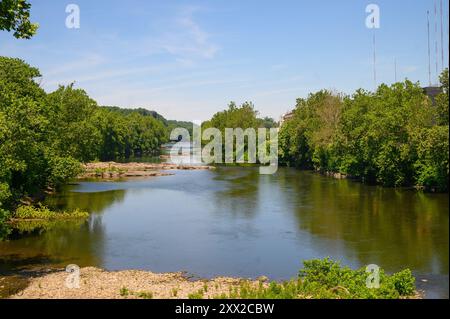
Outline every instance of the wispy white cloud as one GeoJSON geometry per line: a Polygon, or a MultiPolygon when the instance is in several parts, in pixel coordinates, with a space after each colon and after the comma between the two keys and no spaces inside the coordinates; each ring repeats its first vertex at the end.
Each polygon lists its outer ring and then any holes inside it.
{"type": "Polygon", "coordinates": [[[151,76],[158,72],[195,68],[199,61],[214,58],[220,47],[212,42],[209,33],[204,30],[195,19],[195,16],[202,8],[191,6],[184,6],[178,8],[172,16],[164,18],[164,29],[157,28],[153,30],[151,36],[147,35],[140,36],[130,39],[122,39],[120,35],[115,33],[96,39],[97,49],[85,48],[82,52],[78,52],[65,63],[59,63],[57,67],[47,69],[43,68],[42,72],[44,76],[42,84],[44,88],[49,90],[53,89],[58,85],[74,82],[83,84],[87,82],[124,80],[133,76],[151,76]],[[147,59],[146,65],[135,67],[135,61],[141,59],[147,59]],[[98,45],[98,41],[102,42],[108,50],[104,50],[98,45]],[[158,60],[160,55],[169,62],[163,63],[158,60]]]}
{"type": "Polygon", "coordinates": [[[53,68],[45,70],[45,68],[43,71],[46,77],[52,77],[64,74],[75,72],[79,72],[80,70],[84,70],[91,71],[93,67],[96,67],[106,62],[106,58],[98,54],[87,54],[77,59],[65,64],[61,66],[57,66],[53,68]]]}
{"type": "Polygon", "coordinates": [[[183,7],[179,12],[177,16],[173,21],[174,25],[170,31],[171,32],[165,32],[159,39],[155,41],[155,45],[168,53],[181,58],[203,58],[210,59],[214,57],[219,50],[219,46],[210,41],[210,35],[195,21],[194,16],[200,9],[197,7],[183,7]]]}

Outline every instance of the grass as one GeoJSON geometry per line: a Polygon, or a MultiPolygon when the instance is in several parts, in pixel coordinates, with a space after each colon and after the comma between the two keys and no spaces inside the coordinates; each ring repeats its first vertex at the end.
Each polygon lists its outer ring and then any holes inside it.
{"type": "Polygon", "coordinates": [[[196,292],[188,294],[188,299],[203,299],[204,295],[204,290],[202,289],[200,289],[196,292]]]}
{"type": "Polygon", "coordinates": [[[89,216],[88,212],[77,209],[73,211],[64,211],[60,212],[51,210],[40,204],[37,206],[27,206],[23,205],[18,207],[15,211],[11,213],[0,209],[0,241],[8,240],[14,232],[21,234],[30,233],[38,231],[41,233],[57,227],[65,226],[76,227],[85,221],[89,216]]]}
{"type": "Polygon", "coordinates": [[[49,220],[72,219],[84,219],[89,217],[89,213],[78,209],[69,212],[67,211],[59,212],[53,211],[46,207],[41,205],[36,207],[32,206],[19,206],[16,210],[12,215],[12,219],[23,220],[49,220]]]}
{"type": "Polygon", "coordinates": [[[120,296],[125,297],[131,294],[130,293],[130,292],[128,288],[124,287],[122,287],[119,292],[120,294],[120,296]]]}
{"type": "Polygon", "coordinates": [[[16,232],[20,234],[25,234],[35,232],[42,233],[56,228],[67,231],[79,228],[84,222],[84,219],[56,220],[28,220],[25,219],[21,220],[15,220],[8,224],[10,230],[16,232]]]}
{"type": "Polygon", "coordinates": [[[153,293],[151,292],[142,291],[136,292],[132,291],[125,287],[122,287],[119,291],[120,296],[125,297],[131,296],[135,296],[142,299],[153,299],[153,293]]]}
{"type": "Polygon", "coordinates": [[[153,293],[151,292],[147,292],[141,291],[143,292],[138,292],[134,294],[139,298],[146,299],[153,299],[153,293]]]}

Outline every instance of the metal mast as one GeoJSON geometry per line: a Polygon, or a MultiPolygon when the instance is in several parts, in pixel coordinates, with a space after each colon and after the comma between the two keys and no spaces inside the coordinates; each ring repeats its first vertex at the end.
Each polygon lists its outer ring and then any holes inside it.
{"type": "Polygon", "coordinates": [[[431,85],[431,66],[430,49],[430,30],[429,15],[429,11],[427,11],[427,25],[428,43],[428,64],[429,82],[430,87],[431,85]]]}
{"type": "Polygon", "coordinates": [[[435,27],[434,34],[435,32],[434,38],[435,36],[435,69],[436,79],[438,79],[439,75],[439,69],[438,64],[439,59],[438,46],[438,26],[437,7],[437,0],[435,0],[434,5],[434,11],[435,27]]]}
{"type": "Polygon", "coordinates": [[[376,38],[375,29],[374,27],[373,38],[373,63],[374,81],[374,86],[375,92],[377,89],[377,80],[376,63],[376,38]]]}
{"type": "Polygon", "coordinates": [[[440,3],[440,13],[441,31],[441,56],[442,60],[440,61],[442,62],[441,67],[442,65],[442,71],[444,68],[444,43],[443,20],[443,1],[441,0],[440,3]]]}

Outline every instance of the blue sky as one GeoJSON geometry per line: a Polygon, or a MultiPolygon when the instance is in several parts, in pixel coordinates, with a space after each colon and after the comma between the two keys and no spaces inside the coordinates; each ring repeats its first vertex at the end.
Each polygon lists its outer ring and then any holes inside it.
{"type": "MultiPolygon", "coordinates": [[[[296,99],[323,88],[348,93],[358,88],[373,89],[372,53],[372,30],[365,28],[366,6],[371,3],[379,4],[381,12],[381,28],[376,30],[377,46],[378,82],[394,83],[394,59],[397,60],[398,80],[406,78],[428,84],[426,11],[431,10],[432,77],[436,78],[434,64],[434,0],[382,0],[364,1],[360,0],[278,1],[246,0],[174,1],[116,0],[74,1],[32,0],[32,20],[41,24],[38,33],[32,40],[16,40],[10,33],[0,32],[0,55],[19,57],[40,69],[42,74],[41,85],[49,92],[59,85],[74,82],[102,105],[116,105],[124,107],[143,107],[158,111],[167,118],[183,120],[205,120],[226,107],[229,101],[252,101],[262,116],[271,116],[276,119],[294,106],[296,99]],[[80,7],[80,29],[68,29],[65,25],[67,14],[64,9],[72,2],[80,7]]],[[[448,47],[448,0],[444,0],[444,49],[448,47]]],[[[445,52],[445,65],[448,65],[448,48],[445,52]]]]}

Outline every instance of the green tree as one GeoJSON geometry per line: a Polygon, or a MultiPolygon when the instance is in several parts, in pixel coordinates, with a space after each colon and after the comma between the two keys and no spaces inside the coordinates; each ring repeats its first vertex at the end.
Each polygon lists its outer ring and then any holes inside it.
{"type": "Polygon", "coordinates": [[[101,142],[101,134],[93,120],[94,115],[98,108],[97,103],[88,96],[84,90],[74,88],[72,84],[66,87],[62,86],[47,96],[47,102],[49,106],[49,117],[52,124],[52,128],[49,132],[48,136],[53,149],[57,150],[59,155],[72,157],[84,162],[90,161],[97,158],[101,142]]]}
{"type": "Polygon", "coordinates": [[[435,105],[425,94],[419,84],[407,81],[389,86],[383,84],[373,93],[362,90],[357,91],[351,96],[342,97],[327,91],[321,91],[309,95],[307,99],[298,99],[293,118],[283,124],[280,131],[279,143],[281,160],[287,164],[305,168],[346,174],[371,183],[376,183],[386,186],[407,186],[416,185],[426,189],[444,191],[448,188],[448,70],[441,77],[443,91],[436,99],[435,105]]]}
{"type": "Polygon", "coordinates": [[[445,69],[440,76],[441,87],[442,91],[436,98],[435,102],[436,106],[437,118],[437,125],[449,125],[449,73],[448,69],[445,69]]]}
{"type": "Polygon", "coordinates": [[[26,0],[2,0],[0,3],[0,30],[13,31],[13,35],[17,38],[21,38],[28,39],[32,37],[36,32],[38,28],[38,24],[30,22],[30,12],[31,4],[26,0]]]}
{"type": "Polygon", "coordinates": [[[323,90],[314,94],[310,94],[307,99],[297,99],[297,103],[294,112],[294,117],[283,124],[280,130],[280,149],[281,160],[286,163],[303,168],[312,168],[320,170],[328,170],[333,166],[330,154],[334,137],[337,133],[342,106],[342,97],[336,95],[329,91],[323,90]]]}

